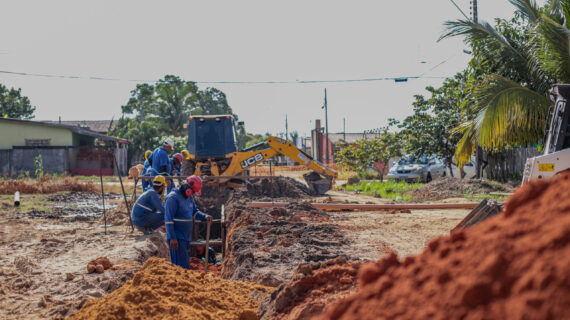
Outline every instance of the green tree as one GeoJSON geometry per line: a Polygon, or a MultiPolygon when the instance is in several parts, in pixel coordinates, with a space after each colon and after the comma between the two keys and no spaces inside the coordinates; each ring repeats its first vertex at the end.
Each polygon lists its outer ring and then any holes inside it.
{"type": "Polygon", "coordinates": [[[21,89],[17,89],[12,88],[8,90],[4,85],[0,84],[0,116],[5,118],[24,119],[33,119],[34,117],[35,107],[31,105],[29,98],[21,95],[21,89]]]}
{"type": "Polygon", "coordinates": [[[184,125],[188,123],[189,117],[195,107],[195,103],[197,99],[197,94],[198,88],[194,82],[185,81],[176,76],[168,75],[163,79],[158,81],[155,87],[156,115],[160,120],[162,131],[169,135],[180,136],[185,134],[184,125]]]}
{"type": "MultiPolygon", "coordinates": [[[[401,156],[402,147],[400,136],[394,133],[388,132],[388,126],[374,131],[379,134],[375,137],[370,139],[364,138],[357,141],[353,144],[350,144],[345,141],[340,141],[340,150],[335,154],[335,158],[343,168],[362,173],[370,169],[374,168],[374,164],[380,162],[384,168],[387,168],[389,160],[396,157],[401,156]]],[[[381,181],[383,181],[383,172],[379,172],[381,181]]]]}
{"type": "Polygon", "coordinates": [[[440,37],[465,36],[465,41],[474,48],[474,57],[470,64],[474,77],[471,92],[474,104],[467,106],[465,122],[461,126],[462,138],[455,153],[459,166],[467,162],[477,145],[489,150],[498,151],[511,145],[531,145],[539,142],[543,135],[549,105],[548,90],[554,82],[570,82],[570,55],[569,40],[570,6],[569,1],[548,0],[544,7],[540,8],[532,0],[509,0],[516,8],[515,17],[512,21],[497,20],[496,28],[485,22],[476,23],[466,20],[451,21],[444,23],[448,31],[440,37]]]}
{"type": "Polygon", "coordinates": [[[427,99],[421,95],[416,95],[413,104],[413,115],[407,117],[400,123],[392,119],[391,124],[397,124],[401,130],[398,134],[404,143],[406,152],[417,157],[435,155],[443,159],[445,164],[448,168],[451,176],[453,176],[452,165],[456,148],[461,136],[456,129],[460,124],[462,113],[462,105],[467,99],[466,86],[467,72],[457,73],[454,78],[446,79],[440,88],[426,87],[426,89],[432,96],[427,99]]]}

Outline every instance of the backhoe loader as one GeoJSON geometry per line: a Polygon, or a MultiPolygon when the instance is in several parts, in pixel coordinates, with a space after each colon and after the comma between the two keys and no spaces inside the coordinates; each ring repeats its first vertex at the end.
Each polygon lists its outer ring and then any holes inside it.
{"type": "Polygon", "coordinates": [[[235,176],[242,176],[247,174],[247,170],[277,155],[282,154],[312,170],[312,173],[303,176],[313,194],[323,194],[333,186],[337,173],[296,147],[292,142],[276,137],[270,136],[265,141],[238,152],[235,140],[234,119],[228,115],[211,115],[209,116],[190,116],[188,127],[188,155],[183,164],[182,175],[214,176],[219,177],[215,182],[210,184],[234,186],[243,182],[242,178],[237,180],[235,176]]]}
{"type": "MultiPolygon", "coordinates": [[[[548,180],[554,177],[561,172],[570,170],[570,107],[567,103],[570,97],[570,84],[556,84],[550,91],[550,98],[553,102],[549,109],[547,121],[547,126],[543,140],[544,155],[527,159],[523,173],[522,185],[534,180],[548,180]]],[[[500,213],[503,206],[490,199],[487,199],[482,202],[465,217],[455,229],[466,228],[478,223],[489,217],[500,213]]]]}

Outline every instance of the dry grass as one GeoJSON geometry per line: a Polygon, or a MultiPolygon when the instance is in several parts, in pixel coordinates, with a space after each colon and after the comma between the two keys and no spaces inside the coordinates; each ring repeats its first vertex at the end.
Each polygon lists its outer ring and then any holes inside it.
{"type": "Polygon", "coordinates": [[[37,194],[54,193],[64,191],[97,191],[96,185],[91,182],[86,182],[74,177],[61,176],[59,177],[54,177],[47,175],[39,179],[28,178],[18,179],[0,179],[0,194],[13,194],[17,191],[27,194],[37,194]]]}

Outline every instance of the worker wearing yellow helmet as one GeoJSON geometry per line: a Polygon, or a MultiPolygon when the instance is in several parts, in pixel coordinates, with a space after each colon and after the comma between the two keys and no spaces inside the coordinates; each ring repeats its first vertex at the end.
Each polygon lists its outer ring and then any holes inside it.
{"type": "MultiPolygon", "coordinates": [[[[152,170],[152,153],[154,153],[150,150],[147,150],[144,155],[145,159],[144,165],[143,168],[141,175],[144,176],[153,176],[157,174],[151,175],[148,170],[152,170]]],[[[146,179],[142,179],[142,184],[143,190],[145,190],[151,185],[150,180],[146,179]]]]}
{"type": "Polygon", "coordinates": [[[152,188],[149,188],[138,198],[133,207],[131,215],[132,220],[137,229],[145,233],[150,233],[163,225],[164,225],[165,209],[160,196],[163,194],[165,187],[165,178],[162,176],[156,176],[152,181],[152,188]]]}

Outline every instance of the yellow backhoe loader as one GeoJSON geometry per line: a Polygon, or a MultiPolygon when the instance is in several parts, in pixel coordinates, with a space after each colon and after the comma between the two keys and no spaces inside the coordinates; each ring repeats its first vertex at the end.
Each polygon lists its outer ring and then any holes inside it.
{"type": "Polygon", "coordinates": [[[292,142],[277,137],[269,136],[267,140],[243,150],[238,151],[235,140],[234,119],[228,115],[211,115],[207,116],[190,116],[188,127],[188,155],[183,164],[182,175],[217,176],[215,184],[233,186],[237,183],[243,183],[243,179],[236,179],[236,176],[242,176],[247,175],[247,170],[279,154],[283,155],[305,166],[314,172],[303,176],[313,194],[323,194],[333,186],[337,173],[296,147],[292,142]]]}

